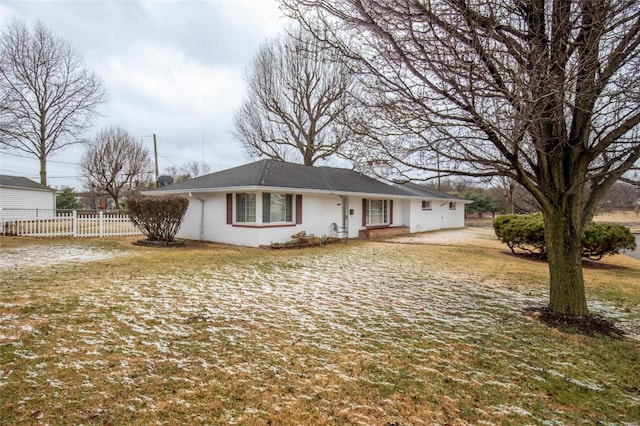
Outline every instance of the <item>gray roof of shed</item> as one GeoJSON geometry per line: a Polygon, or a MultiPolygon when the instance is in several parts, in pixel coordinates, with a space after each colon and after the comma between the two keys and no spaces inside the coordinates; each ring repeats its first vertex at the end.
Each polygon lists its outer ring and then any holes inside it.
{"type": "Polygon", "coordinates": [[[5,175],[0,174],[0,186],[37,190],[46,191],[51,191],[55,192],[55,190],[49,187],[36,182],[24,177],[5,175]]]}
{"type": "MultiPolygon", "coordinates": [[[[238,187],[268,187],[302,189],[347,193],[360,193],[405,196],[427,196],[427,192],[418,193],[414,190],[409,190],[403,185],[389,185],[358,172],[346,169],[330,167],[314,167],[298,164],[266,159],[175,183],[171,185],[150,190],[154,192],[176,192],[199,191],[210,189],[224,189],[238,187]]],[[[457,198],[447,194],[441,193],[434,195],[435,191],[424,189],[430,192],[428,196],[438,198],[457,198]]]]}

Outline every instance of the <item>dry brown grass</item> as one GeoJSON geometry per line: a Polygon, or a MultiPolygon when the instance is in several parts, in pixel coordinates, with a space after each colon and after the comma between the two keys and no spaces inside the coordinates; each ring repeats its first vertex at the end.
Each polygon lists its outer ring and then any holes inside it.
{"type": "MultiPolygon", "coordinates": [[[[155,249],[132,246],[133,239],[49,240],[1,238],[0,273],[0,424],[241,424],[251,425],[336,424],[399,425],[444,424],[632,423],[640,421],[640,342],[629,338],[621,341],[566,334],[550,329],[522,314],[523,307],[546,303],[546,264],[517,258],[488,240],[467,245],[429,245],[371,242],[278,252],[195,243],[176,249],[155,249]],[[60,253],[74,261],[60,262],[60,253]]],[[[640,262],[620,255],[606,259],[607,266],[585,270],[592,310],[617,319],[632,333],[640,334],[640,262]]]]}
{"type": "Polygon", "coordinates": [[[633,210],[613,210],[611,211],[599,211],[594,217],[594,221],[614,222],[640,223],[640,211],[637,212],[633,210]]]}

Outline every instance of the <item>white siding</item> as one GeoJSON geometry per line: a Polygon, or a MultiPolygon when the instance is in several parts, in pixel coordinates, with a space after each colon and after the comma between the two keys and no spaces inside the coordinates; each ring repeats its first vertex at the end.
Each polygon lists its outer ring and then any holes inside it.
{"type": "MultiPolygon", "coordinates": [[[[404,217],[409,216],[410,228],[410,232],[417,232],[440,229],[455,228],[464,227],[464,203],[461,201],[456,201],[456,210],[450,210],[449,205],[450,200],[442,199],[431,199],[431,209],[425,210],[422,209],[422,199],[413,199],[403,204],[409,204],[408,211],[404,213],[404,217]]],[[[430,200],[426,198],[423,200],[430,200]]]]}
{"type": "MultiPolygon", "coordinates": [[[[342,228],[342,198],[338,195],[302,193],[302,224],[295,224],[295,192],[293,199],[294,223],[286,226],[272,226],[262,223],[262,193],[257,191],[256,204],[256,224],[226,224],[226,193],[201,193],[189,199],[189,206],[183,223],[177,236],[182,238],[256,247],[277,242],[283,243],[291,240],[292,235],[302,231],[321,237],[326,236],[337,237],[336,228],[342,228]]],[[[410,226],[410,232],[417,232],[434,229],[464,227],[464,204],[458,201],[456,210],[449,210],[449,200],[432,200],[432,210],[421,210],[421,199],[404,200],[393,199],[393,226],[410,226]]],[[[362,228],[362,197],[348,197],[348,209],[353,210],[353,214],[348,214],[348,237],[357,238],[362,228]]],[[[235,193],[233,193],[233,218],[235,223],[235,193]]]]}
{"type": "Polygon", "coordinates": [[[42,217],[55,215],[55,192],[51,191],[44,191],[25,189],[0,187],[0,209],[8,212],[15,211],[13,212],[21,211],[28,212],[36,216],[42,217]]]}

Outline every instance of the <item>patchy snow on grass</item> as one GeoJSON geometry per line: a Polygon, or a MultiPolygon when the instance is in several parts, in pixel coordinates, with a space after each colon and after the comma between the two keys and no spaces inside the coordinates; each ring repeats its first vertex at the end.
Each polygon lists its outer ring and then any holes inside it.
{"type": "Polygon", "coordinates": [[[0,271],[7,269],[22,269],[34,267],[42,267],[65,263],[74,262],[78,263],[104,260],[120,256],[125,254],[114,251],[101,250],[80,245],[69,246],[65,245],[52,246],[33,246],[5,249],[1,249],[0,264],[0,271]]]}
{"type": "MultiPolygon", "coordinates": [[[[478,279],[473,270],[452,272],[412,257],[411,249],[394,244],[368,244],[334,250],[301,252],[294,260],[256,261],[236,265],[212,263],[205,269],[110,278],[110,286],[76,291],[77,303],[71,310],[26,316],[30,321],[46,323],[51,332],[64,331],[45,353],[17,346],[38,329],[31,323],[17,326],[18,313],[0,313],[0,344],[4,334],[16,359],[30,359],[34,365],[50,362],[49,368],[29,369],[28,378],[43,400],[53,398],[52,389],[66,388],[65,375],[82,375],[79,386],[87,397],[116,402],[127,411],[142,413],[177,407],[175,412],[194,411],[194,421],[202,414],[193,395],[207,393],[221,406],[217,419],[207,419],[208,423],[251,424],[273,413],[316,410],[327,423],[376,424],[400,411],[402,400],[424,402],[434,388],[448,391],[439,401],[455,419],[459,405],[473,407],[477,398],[497,394],[518,396],[517,404],[501,400],[474,408],[478,425],[505,417],[507,423],[562,424],[563,414],[544,409],[538,394],[529,391],[532,386],[542,386],[551,377],[558,377],[586,392],[599,392],[614,380],[574,347],[571,352],[546,340],[544,333],[522,333],[530,328],[543,327],[522,314],[524,307],[545,305],[547,294],[542,288],[526,289],[478,279]],[[159,401],[157,389],[168,389],[159,401]],[[355,395],[364,388],[371,394],[355,395]],[[108,389],[118,389],[121,394],[115,395],[108,389]]],[[[74,246],[64,255],[46,257],[50,263],[107,259],[112,253],[96,250],[85,252],[74,246]]],[[[637,315],[605,302],[594,302],[599,314],[614,317],[637,331],[637,315]]],[[[423,414],[398,414],[402,424],[430,424],[423,414]]],[[[0,371],[0,387],[17,378],[10,364],[0,371]]],[[[632,393],[620,393],[620,404],[640,408],[640,404],[632,393]]],[[[26,267],[14,253],[12,267],[26,267]]],[[[91,415],[102,416],[101,407],[91,415]]],[[[444,416],[432,424],[447,422],[444,416]]]]}

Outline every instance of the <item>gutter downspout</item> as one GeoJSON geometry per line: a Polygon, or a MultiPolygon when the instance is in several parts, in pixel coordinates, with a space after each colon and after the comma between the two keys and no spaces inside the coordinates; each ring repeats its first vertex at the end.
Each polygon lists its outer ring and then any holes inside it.
{"type": "Polygon", "coordinates": [[[348,203],[349,197],[345,195],[341,195],[342,213],[342,232],[344,233],[344,237],[348,239],[349,237],[349,205],[348,203]]]}
{"type": "Polygon", "coordinates": [[[189,193],[189,198],[192,198],[200,201],[201,203],[201,215],[200,219],[199,236],[199,240],[202,241],[204,240],[204,208],[205,200],[197,197],[194,197],[190,191],[189,193]]]}

